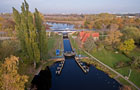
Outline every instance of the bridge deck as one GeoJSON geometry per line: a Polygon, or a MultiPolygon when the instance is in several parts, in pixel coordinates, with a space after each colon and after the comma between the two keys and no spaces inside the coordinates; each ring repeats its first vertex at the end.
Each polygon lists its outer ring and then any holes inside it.
{"type": "Polygon", "coordinates": [[[75,56],[77,54],[75,52],[71,51],[67,51],[63,53],[65,57],[66,56],[75,56]]]}

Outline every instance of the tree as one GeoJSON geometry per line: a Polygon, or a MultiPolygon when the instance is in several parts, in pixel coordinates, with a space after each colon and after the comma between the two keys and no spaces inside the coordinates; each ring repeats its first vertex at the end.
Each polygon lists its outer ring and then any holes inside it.
{"type": "MultiPolygon", "coordinates": [[[[85,28],[89,29],[90,21],[85,20],[84,23],[84,28],[85,28]]],[[[90,27],[91,29],[91,26],[90,27]]]]}
{"type": "Polygon", "coordinates": [[[45,25],[43,25],[42,21],[43,23],[42,18],[43,17],[39,15],[41,15],[37,9],[35,9],[34,18],[35,16],[35,26],[38,32],[37,34],[38,36],[38,44],[40,52],[40,56],[42,60],[45,60],[47,55],[47,40],[46,36],[45,25]]]}
{"type": "Polygon", "coordinates": [[[127,39],[129,40],[125,40],[123,44],[122,42],[119,47],[120,51],[121,51],[126,54],[127,54],[135,48],[135,44],[133,43],[135,43],[133,39],[127,39]]]}
{"type": "Polygon", "coordinates": [[[88,37],[90,38],[87,38],[86,42],[84,44],[84,48],[89,52],[92,50],[94,50],[92,49],[97,47],[94,40],[92,36],[88,37]]]}
{"type": "Polygon", "coordinates": [[[106,41],[107,45],[111,45],[112,47],[116,47],[120,41],[121,39],[120,38],[123,34],[118,30],[112,30],[108,32],[108,35],[105,39],[105,43],[106,41]]]}
{"type": "Polygon", "coordinates": [[[102,28],[103,24],[100,19],[98,22],[97,20],[94,24],[94,28],[98,29],[102,29],[103,27],[102,28]]]}
{"type": "Polygon", "coordinates": [[[15,55],[16,53],[19,49],[19,43],[15,40],[3,40],[5,41],[1,41],[0,44],[0,60],[3,61],[4,61],[5,58],[10,56],[11,55],[15,55]]]}
{"type": "Polygon", "coordinates": [[[0,67],[0,90],[24,90],[25,86],[23,85],[28,81],[28,77],[26,75],[22,75],[18,74],[18,65],[19,61],[17,57],[13,56],[9,57],[11,58],[6,58],[4,62],[0,67]]]}
{"type": "Polygon", "coordinates": [[[119,26],[116,24],[110,24],[109,28],[111,29],[109,30],[118,30],[119,26]]]}
{"type": "Polygon", "coordinates": [[[135,40],[135,43],[140,44],[140,30],[138,28],[134,27],[127,27],[129,26],[125,27],[122,31],[123,35],[122,39],[125,40],[131,39],[131,38],[135,40]]]}
{"type": "Polygon", "coordinates": [[[14,7],[13,10],[13,15],[16,25],[15,27],[17,32],[17,36],[20,41],[21,49],[24,55],[25,55],[29,58],[30,62],[34,62],[34,69],[36,66],[36,62],[37,64],[40,60],[44,60],[46,55],[47,55],[47,43],[45,27],[44,28],[43,22],[41,18],[40,14],[37,9],[35,9],[35,13],[33,15],[29,10],[29,6],[27,2],[25,0],[23,4],[22,2],[21,11],[23,12],[19,13],[14,7]]]}

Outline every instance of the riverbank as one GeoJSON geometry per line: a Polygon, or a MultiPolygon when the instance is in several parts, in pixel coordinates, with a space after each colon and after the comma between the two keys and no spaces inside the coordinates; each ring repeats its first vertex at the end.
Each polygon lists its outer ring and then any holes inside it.
{"type": "Polygon", "coordinates": [[[54,23],[60,23],[64,24],[62,23],[67,24],[75,24],[78,25],[76,24],[80,25],[83,24],[83,21],[63,21],[51,20],[47,20],[47,22],[54,23]]]}
{"type": "MultiPolygon", "coordinates": [[[[58,61],[52,60],[48,60],[50,59],[55,56],[56,56],[56,49],[58,49],[62,50],[63,48],[63,43],[62,38],[63,40],[62,36],[59,35],[54,33],[51,33],[49,37],[49,33],[47,33],[47,40],[48,44],[47,47],[48,53],[47,51],[47,56],[46,60],[42,61],[41,61],[38,63],[37,64],[36,69],[34,69],[33,64],[32,64],[27,61],[20,61],[19,66],[19,73],[22,75],[27,75],[29,77],[28,81],[25,86],[27,87],[25,88],[29,88],[31,84],[32,78],[33,80],[34,75],[38,74],[40,71],[40,70],[45,69],[46,66],[50,66],[54,64],[54,63],[58,61]]],[[[61,56],[62,51],[60,54],[61,56]]]]}
{"type": "MultiPolygon", "coordinates": [[[[111,66],[112,69],[113,67],[112,66],[114,65],[111,65],[115,63],[111,63],[114,61],[113,60],[109,58],[111,57],[109,56],[103,57],[106,55],[98,55],[98,57],[95,53],[93,54],[94,53],[90,54],[97,57],[95,58],[98,58],[100,61],[109,66],[111,66]],[[106,61],[111,60],[112,62],[109,63],[106,61]],[[103,62],[104,61],[106,62],[103,62]]],[[[75,48],[77,52],[78,50],[77,54],[81,54],[87,56],[88,56],[83,50],[79,50],[82,48],[79,48],[76,42],[76,40],[75,40],[70,36],[71,43],[74,49],[75,48]]],[[[116,79],[115,77],[119,78],[117,80],[123,85],[125,85],[130,86],[132,90],[137,90],[137,89],[128,83],[125,82],[128,82],[124,80],[120,77],[115,76],[114,78],[116,79]]],[[[133,76],[134,72],[133,70],[132,74],[133,73],[131,76],[132,77],[134,78],[132,78],[130,78],[131,81],[138,86],[139,86],[139,81],[138,83],[139,78],[137,77],[136,76],[139,76],[140,74],[137,73],[136,75],[135,73],[135,77],[134,77],[133,76]],[[133,79],[136,78],[138,79],[133,79]]],[[[105,70],[103,69],[105,68],[96,67],[98,68],[105,72],[110,74],[111,73],[105,70]]],[[[122,74],[123,75],[120,70],[115,70],[118,72],[122,74]]],[[[116,60],[119,60],[115,57],[112,57],[116,60]]],[[[101,54],[104,52],[99,52],[101,53],[97,53],[97,54],[101,54]]],[[[88,61],[86,60],[83,61],[89,62],[89,59],[88,61]]],[[[95,62],[93,63],[97,66],[96,64],[98,63],[95,64],[95,62]]],[[[110,53],[105,53],[108,54],[110,53]]]]}

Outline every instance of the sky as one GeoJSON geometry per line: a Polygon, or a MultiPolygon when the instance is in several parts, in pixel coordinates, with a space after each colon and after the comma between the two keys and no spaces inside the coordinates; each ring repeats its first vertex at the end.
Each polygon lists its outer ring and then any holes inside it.
{"type": "MultiPolygon", "coordinates": [[[[34,8],[36,8],[41,12],[45,14],[54,14],[61,13],[68,14],[72,13],[83,14],[87,13],[86,14],[104,13],[140,13],[140,0],[27,0],[28,3],[30,7],[30,11],[34,12],[34,8]]],[[[24,0],[0,0],[0,13],[11,13],[12,11],[12,7],[14,7],[18,10],[20,10],[21,5],[24,0]]]]}

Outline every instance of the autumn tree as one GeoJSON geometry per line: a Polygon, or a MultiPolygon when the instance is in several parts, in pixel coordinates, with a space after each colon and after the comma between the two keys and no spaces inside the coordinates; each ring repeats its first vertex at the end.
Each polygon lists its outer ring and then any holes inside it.
{"type": "Polygon", "coordinates": [[[19,49],[19,45],[18,41],[14,40],[3,40],[5,41],[1,41],[0,44],[0,60],[3,61],[4,61],[5,58],[10,56],[11,55],[15,55],[16,53],[19,49]]]}
{"type": "Polygon", "coordinates": [[[123,34],[118,30],[113,30],[109,31],[107,35],[108,35],[105,39],[105,43],[108,45],[113,46],[111,47],[115,48],[121,40],[120,38],[123,34]]]}
{"type": "Polygon", "coordinates": [[[135,44],[133,43],[135,43],[133,39],[127,39],[129,40],[125,40],[123,44],[122,42],[119,47],[120,51],[121,51],[126,54],[127,54],[135,48],[135,44]]]}
{"type": "Polygon", "coordinates": [[[1,17],[0,18],[0,32],[2,29],[3,23],[1,23],[5,20],[1,17]]]}
{"type": "MultiPolygon", "coordinates": [[[[84,28],[90,29],[89,28],[90,22],[86,20],[84,22],[84,28]]],[[[90,26],[90,28],[91,28],[91,27],[90,26]]]]}
{"type": "Polygon", "coordinates": [[[94,24],[94,28],[98,29],[102,29],[103,27],[103,23],[99,20],[100,21],[96,21],[94,24]]]}
{"type": "Polygon", "coordinates": [[[110,24],[109,27],[110,30],[118,30],[119,26],[116,24],[110,24]]]}
{"type": "Polygon", "coordinates": [[[9,57],[11,58],[6,58],[3,64],[1,64],[0,69],[0,90],[24,90],[25,87],[25,83],[28,81],[28,77],[25,75],[20,75],[18,72],[18,67],[19,61],[17,57],[13,56],[9,57]]]}

